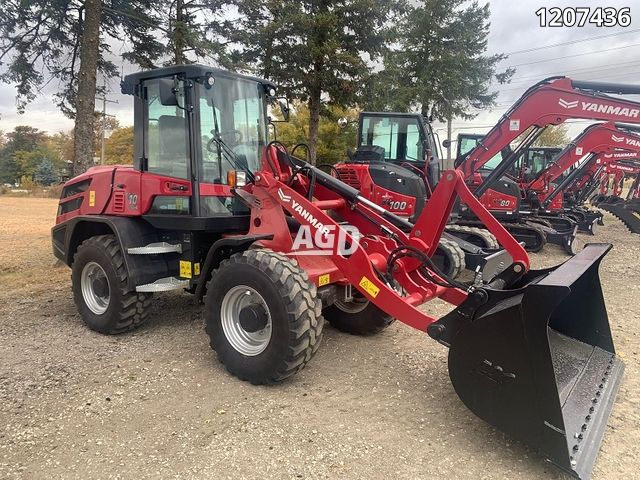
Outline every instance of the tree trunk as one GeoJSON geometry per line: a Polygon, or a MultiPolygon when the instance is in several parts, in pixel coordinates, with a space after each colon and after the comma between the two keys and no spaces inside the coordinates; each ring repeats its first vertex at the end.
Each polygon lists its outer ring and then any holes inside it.
{"type": "Polygon", "coordinates": [[[80,67],[78,75],[78,92],[76,102],[75,133],[74,138],[74,174],[78,175],[84,172],[93,165],[94,147],[94,121],[97,67],[99,48],[99,41],[101,17],[101,0],[86,0],[84,4],[84,19],[82,33],[80,53],[80,67]]]}
{"type": "Polygon", "coordinates": [[[174,30],[172,33],[174,37],[174,63],[179,65],[186,64],[184,55],[185,45],[185,35],[186,27],[184,23],[183,12],[183,0],[176,0],[176,21],[174,30]]]}
{"type": "Polygon", "coordinates": [[[308,104],[310,116],[309,121],[309,136],[308,140],[309,154],[309,162],[314,165],[316,164],[318,135],[319,133],[320,108],[321,102],[321,90],[318,88],[314,88],[309,98],[308,104]]]}

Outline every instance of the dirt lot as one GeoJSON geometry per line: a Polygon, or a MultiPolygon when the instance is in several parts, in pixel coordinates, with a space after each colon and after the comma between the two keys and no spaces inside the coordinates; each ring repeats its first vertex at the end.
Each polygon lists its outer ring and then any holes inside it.
{"type": "MultiPolygon", "coordinates": [[[[349,336],[327,327],[322,347],[307,368],[293,379],[275,387],[255,387],[232,378],[216,360],[203,329],[202,307],[193,305],[190,295],[175,293],[155,296],[152,320],[136,332],[108,338],[87,330],[78,316],[70,293],[69,268],[54,265],[48,232],[55,214],[55,200],[0,198],[0,478],[401,478],[516,479],[563,478],[557,471],[530,450],[479,420],[462,405],[449,383],[445,349],[430,338],[398,323],[374,339],[349,336]]],[[[593,478],[632,478],[637,474],[640,437],[640,310],[640,237],[631,234],[611,216],[595,240],[616,244],[600,271],[616,345],[628,368],[609,424],[593,478]]],[[[565,258],[559,249],[549,246],[544,254],[532,256],[535,267],[557,263],[565,258]]],[[[442,305],[429,305],[425,308],[441,314],[448,309],[442,305]]]]}

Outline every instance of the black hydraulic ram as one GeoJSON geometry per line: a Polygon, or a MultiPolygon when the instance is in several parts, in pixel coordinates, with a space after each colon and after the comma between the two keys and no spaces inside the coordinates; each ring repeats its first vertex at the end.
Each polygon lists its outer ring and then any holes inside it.
{"type": "Polygon", "coordinates": [[[594,159],[596,155],[591,153],[587,159],[577,168],[563,179],[561,183],[548,195],[542,203],[542,207],[546,209],[557,195],[563,192],[566,187],[571,184],[579,178],[585,171],[594,159]]]}

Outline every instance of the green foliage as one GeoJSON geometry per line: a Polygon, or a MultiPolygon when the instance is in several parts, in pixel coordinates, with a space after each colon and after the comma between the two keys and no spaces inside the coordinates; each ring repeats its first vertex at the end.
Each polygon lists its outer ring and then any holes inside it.
{"type": "Polygon", "coordinates": [[[43,132],[37,129],[26,126],[16,126],[14,131],[5,135],[7,140],[0,150],[0,182],[5,183],[14,183],[23,178],[32,179],[38,171],[40,165],[44,162],[49,162],[57,177],[57,172],[66,165],[54,141],[43,132]]]}
{"type": "Polygon", "coordinates": [[[568,127],[565,125],[556,125],[545,128],[541,134],[536,140],[533,145],[535,146],[552,147],[557,147],[564,148],[571,140],[568,133],[568,127]]]}
{"type": "Polygon", "coordinates": [[[134,127],[123,127],[115,130],[107,140],[105,147],[105,163],[111,165],[115,164],[122,165],[132,164],[134,152],[133,153],[134,131],[134,127]]]}
{"type": "Polygon", "coordinates": [[[25,190],[32,191],[36,189],[37,185],[37,183],[33,180],[31,176],[25,175],[20,178],[20,188],[25,190]]]}
{"type": "MultiPolygon", "coordinates": [[[[317,148],[317,164],[329,163],[333,164],[346,159],[346,153],[349,148],[356,148],[357,122],[350,122],[345,129],[338,126],[338,118],[345,117],[351,119],[357,119],[357,112],[353,109],[347,109],[335,106],[329,106],[320,118],[317,148]]],[[[292,109],[289,122],[276,123],[277,139],[285,145],[291,151],[297,144],[308,144],[309,132],[309,109],[304,103],[296,103],[292,109]]],[[[303,157],[307,154],[305,147],[301,146],[295,152],[296,156],[303,157]]]]}
{"type": "MultiPolygon", "coordinates": [[[[6,70],[0,77],[0,81],[16,84],[18,110],[23,111],[26,105],[40,93],[43,85],[54,79],[63,87],[56,95],[58,105],[66,115],[73,117],[75,110],[78,74],[80,69],[79,48],[83,27],[84,1],[77,0],[4,0],[0,15],[0,61],[6,64],[6,70]]],[[[100,56],[98,62],[98,69],[108,76],[117,76],[119,72],[118,66],[108,59],[113,55],[108,38],[126,39],[124,50],[121,54],[126,59],[143,67],[150,67],[163,51],[162,44],[152,35],[157,20],[149,14],[151,2],[147,0],[112,0],[102,7],[101,24],[100,56]]]]}
{"type": "Polygon", "coordinates": [[[364,104],[369,110],[393,110],[402,111],[418,109],[424,114],[431,112],[435,118],[443,121],[455,117],[469,119],[476,116],[468,111],[470,107],[481,109],[494,104],[497,94],[489,92],[489,85],[494,80],[500,83],[507,82],[514,72],[512,69],[496,74],[497,64],[505,55],[486,55],[489,26],[489,5],[480,6],[476,1],[469,3],[462,0],[423,0],[414,6],[409,6],[398,23],[399,40],[384,54],[384,69],[368,78],[367,99],[364,104]]]}
{"type": "Polygon", "coordinates": [[[181,0],[158,2],[161,23],[160,29],[166,35],[172,55],[166,64],[183,64],[201,60],[211,63],[211,59],[218,59],[224,50],[225,37],[221,33],[229,30],[229,24],[225,17],[224,7],[234,3],[221,0],[209,0],[202,2],[197,2],[181,0]]]}
{"type": "Polygon", "coordinates": [[[54,169],[53,164],[51,160],[45,159],[40,162],[37,167],[35,172],[34,179],[38,184],[45,186],[49,186],[58,182],[58,177],[54,169]]]}

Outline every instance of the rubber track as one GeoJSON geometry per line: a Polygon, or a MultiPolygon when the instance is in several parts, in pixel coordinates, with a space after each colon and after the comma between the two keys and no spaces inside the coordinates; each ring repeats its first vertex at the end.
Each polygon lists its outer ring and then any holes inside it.
{"type": "Polygon", "coordinates": [[[440,238],[438,250],[442,253],[449,259],[450,267],[448,270],[443,272],[448,276],[455,279],[458,276],[466,269],[465,260],[465,255],[463,250],[454,242],[448,239],[440,238]]]}
{"type": "Polygon", "coordinates": [[[104,251],[111,259],[116,269],[116,273],[119,283],[118,288],[120,288],[122,299],[119,310],[119,314],[120,318],[113,329],[108,333],[113,334],[118,334],[136,328],[145,322],[149,316],[149,311],[151,304],[151,294],[128,291],[127,286],[128,280],[128,276],[124,259],[120,246],[114,235],[103,235],[92,237],[84,241],[78,248],[74,257],[74,262],[77,255],[86,247],[91,246],[104,251]]]}
{"type": "Polygon", "coordinates": [[[500,247],[496,237],[492,233],[487,230],[482,228],[460,225],[450,224],[445,227],[445,231],[451,233],[462,232],[472,236],[475,236],[480,239],[484,244],[480,248],[495,249],[501,248],[500,247]]]}
{"type": "MultiPolygon", "coordinates": [[[[514,232],[523,232],[534,233],[538,238],[538,243],[532,248],[528,246],[525,247],[527,251],[533,252],[537,252],[541,250],[547,242],[547,238],[543,229],[537,224],[509,222],[501,222],[501,225],[513,236],[517,239],[517,235],[514,235],[514,232]]],[[[477,226],[481,228],[485,225],[479,221],[465,220],[463,222],[469,226],[477,226]]]]}
{"type": "MultiPolygon", "coordinates": [[[[282,254],[266,249],[251,249],[237,254],[221,262],[221,266],[230,263],[245,263],[255,267],[267,275],[281,293],[287,305],[288,321],[290,328],[290,339],[295,339],[288,346],[289,350],[285,360],[273,376],[262,383],[267,384],[276,383],[302,370],[316,352],[321,342],[323,326],[325,321],[321,314],[322,304],[317,294],[316,286],[310,282],[306,272],[299,267],[296,261],[282,254]]],[[[244,381],[252,380],[225,365],[228,371],[244,381]]],[[[207,285],[208,292],[211,285],[207,285]]]]}

